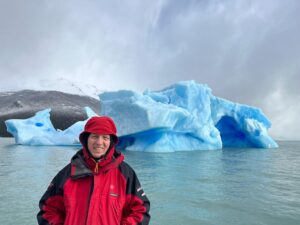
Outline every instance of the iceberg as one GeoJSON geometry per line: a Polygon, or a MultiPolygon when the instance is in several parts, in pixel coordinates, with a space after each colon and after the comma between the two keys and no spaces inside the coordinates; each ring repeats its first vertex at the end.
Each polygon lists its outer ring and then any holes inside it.
{"type": "MultiPolygon", "coordinates": [[[[51,109],[46,109],[36,113],[33,117],[26,119],[14,119],[6,120],[5,122],[8,132],[12,134],[15,138],[15,142],[18,144],[27,145],[80,145],[79,139],[79,135],[82,131],[85,124],[88,119],[84,121],[78,121],[68,128],[62,131],[62,130],[55,129],[50,119],[50,113],[51,109]]],[[[93,110],[88,107],[85,107],[85,111],[88,117],[89,118],[93,116],[97,115],[93,110]]]]}
{"type": "Polygon", "coordinates": [[[260,109],[236,103],[231,102],[227,100],[213,96],[211,90],[207,85],[199,84],[194,81],[183,81],[159,91],[153,91],[147,90],[143,93],[123,90],[114,92],[105,92],[99,95],[101,107],[101,114],[109,116],[113,118],[118,128],[120,137],[119,148],[129,150],[138,151],[161,152],[169,152],[189,150],[201,150],[220,149],[226,147],[274,148],[278,147],[277,143],[268,135],[267,129],[271,127],[271,123],[260,109]]]}
{"type": "MultiPolygon", "coordinates": [[[[147,90],[142,93],[135,92],[130,90],[123,90],[112,92],[104,92],[99,95],[100,101],[100,115],[106,115],[112,117],[116,124],[118,129],[119,142],[117,148],[125,150],[155,152],[167,152],[197,150],[210,150],[226,148],[274,148],[278,147],[277,143],[269,136],[267,130],[271,127],[271,123],[260,109],[226,100],[212,95],[212,91],[207,85],[197,83],[193,81],[182,81],[158,91],[147,90]]],[[[51,122],[49,113],[51,109],[46,109],[39,112],[33,117],[25,120],[13,119],[5,121],[8,130],[15,138],[17,144],[34,145],[80,145],[78,137],[87,120],[77,122],[63,131],[55,129],[51,122]]],[[[96,115],[90,108],[84,107],[89,118],[96,115]]]]}

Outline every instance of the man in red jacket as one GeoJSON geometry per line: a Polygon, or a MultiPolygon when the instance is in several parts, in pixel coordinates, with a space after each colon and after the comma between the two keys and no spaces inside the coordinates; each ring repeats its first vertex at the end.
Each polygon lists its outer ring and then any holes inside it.
{"type": "Polygon", "coordinates": [[[39,203],[40,210],[37,216],[38,224],[43,225],[145,225],[149,224],[150,218],[149,211],[150,207],[150,203],[144,192],[134,171],[124,160],[124,156],[119,151],[115,150],[115,146],[118,142],[116,126],[111,118],[104,116],[97,116],[88,120],[83,131],[79,137],[82,147],[72,158],[70,163],[55,176],[39,203]]]}

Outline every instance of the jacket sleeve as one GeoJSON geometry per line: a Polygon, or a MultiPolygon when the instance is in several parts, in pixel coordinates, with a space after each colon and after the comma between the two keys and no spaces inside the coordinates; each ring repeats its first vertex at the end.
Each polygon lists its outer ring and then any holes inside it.
{"type": "Polygon", "coordinates": [[[150,216],[149,212],[150,208],[150,203],[142,188],[138,179],[134,171],[133,172],[132,168],[127,179],[126,194],[126,199],[125,208],[123,209],[121,225],[148,225],[150,220],[150,216]]]}
{"type": "Polygon", "coordinates": [[[38,224],[41,225],[63,225],[65,218],[65,209],[63,197],[63,193],[62,184],[63,184],[65,180],[62,175],[63,170],[60,173],[56,175],[50,184],[47,190],[42,197],[39,202],[39,206],[40,210],[38,214],[37,215],[38,224]]]}

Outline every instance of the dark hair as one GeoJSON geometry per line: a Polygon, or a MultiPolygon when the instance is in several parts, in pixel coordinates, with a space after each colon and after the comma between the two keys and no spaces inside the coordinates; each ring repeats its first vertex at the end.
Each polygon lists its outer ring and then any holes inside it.
{"type": "Polygon", "coordinates": [[[116,142],[116,136],[111,134],[110,135],[110,142],[109,151],[116,142]]]}
{"type": "Polygon", "coordinates": [[[82,139],[82,144],[84,148],[88,150],[88,138],[91,133],[87,132],[85,132],[84,134],[83,132],[82,139]]]}

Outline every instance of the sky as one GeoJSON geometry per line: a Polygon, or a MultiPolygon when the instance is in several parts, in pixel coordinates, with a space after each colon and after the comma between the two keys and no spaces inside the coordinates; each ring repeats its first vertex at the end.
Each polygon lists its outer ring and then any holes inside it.
{"type": "Polygon", "coordinates": [[[213,95],[235,102],[260,108],[273,124],[268,133],[277,140],[300,140],[300,87],[300,1],[296,0],[169,0],[84,0],[0,0],[0,91],[13,91],[25,89],[57,89],[68,92],[67,84],[58,85],[59,81],[70,82],[80,86],[92,87],[102,91],[112,91],[127,89],[141,92],[146,89],[159,90],[182,80],[194,80],[199,83],[207,84],[212,90],[213,95]]]}

